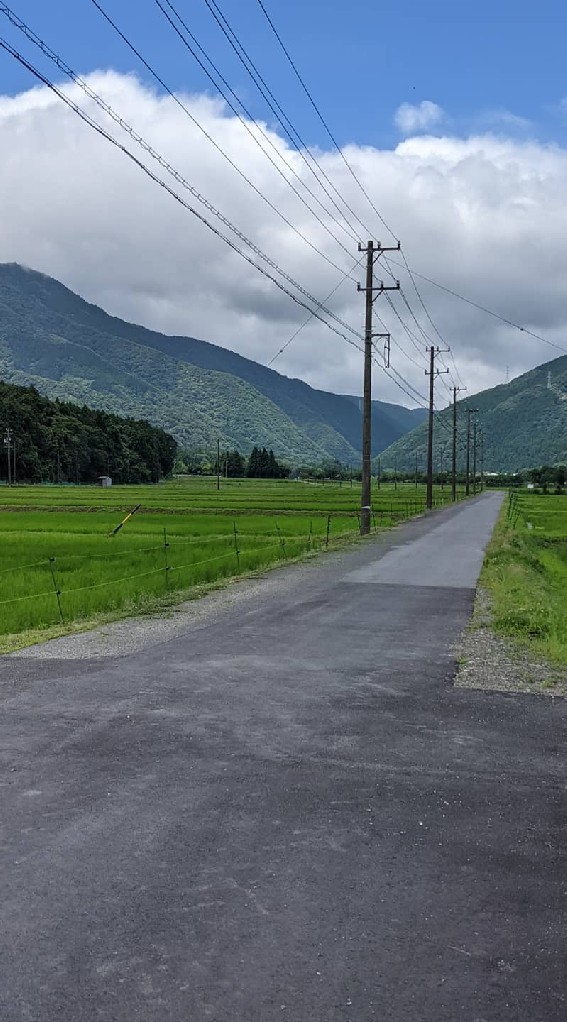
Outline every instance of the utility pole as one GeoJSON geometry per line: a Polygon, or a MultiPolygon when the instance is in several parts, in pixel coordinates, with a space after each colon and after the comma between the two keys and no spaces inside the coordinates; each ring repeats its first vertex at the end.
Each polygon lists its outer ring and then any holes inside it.
{"type": "Polygon", "coordinates": [[[467,408],[467,421],[466,444],[466,488],[465,490],[467,498],[470,494],[470,442],[471,440],[470,423],[471,414],[478,412],[478,408],[467,408]]]}
{"type": "Polygon", "coordinates": [[[11,452],[12,432],[9,426],[5,431],[3,442],[7,452],[8,476],[8,486],[12,486],[11,458],[11,452]]]}
{"type": "Polygon", "coordinates": [[[476,495],[477,489],[477,422],[475,419],[473,426],[473,495],[476,495]]]}
{"type": "Polygon", "coordinates": [[[424,372],[430,377],[429,384],[429,410],[428,433],[427,462],[427,483],[426,506],[427,510],[431,510],[433,506],[433,424],[434,402],[434,378],[442,373],[449,373],[448,369],[441,371],[435,368],[435,356],[450,349],[441,349],[432,345],[429,347],[430,363],[430,368],[424,372]]]}
{"type": "Polygon", "coordinates": [[[362,536],[370,534],[371,516],[371,431],[372,417],[371,394],[372,372],[372,344],[373,340],[372,323],[374,292],[378,294],[388,290],[399,290],[401,284],[385,285],[382,281],[374,287],[374,264],[382,253],[388,251],[399,251],[400,243],[391,247],[383,247],[380,243],[376,244],[369,240],[365,248],[360,243],[358,247],[359,252],[366,252],[366,281],[364,289],[359,283],[356,290],[365,292],[365,329],[364,362],[363,413],[362,451],[362,474],[360,532],[362,536]]]}
{"type": "Polygon", "coordinates": [[[464,388],[453,386],[453,424],[452,447],[452,501],[455,502],[457,498],[457,411],[457,393],[464,388]]]}
{"type": "Polygon", "coordinates": [[[16,442],[14,437],[12,444],[13,466],[12,479],[13,485],[16,485],[16,442]]]}
{"type": "Polygon", "coordinates": [[[380,489],[381,477],[381,460],[382,459],[378,458],[377,473],[377,488],[380,489]]]}
{"type": "Polygon", "coordinates": [[[440,461],[441,483],[441,488],[443,492],[444,486],[445,481],[444,474],[444,454],[445,452],[444,447],[441,447],[440,454],[440,461]]]}
{"type": "Polygon", "coordinates": [[[397,490],[397,479],[398,475],[397,470],[397,456],[394,456],[394,489],[397,490]]]}
{"type": "Polygon", "coordinates": [[[418,454],[416,451],[415,458],[415,489],[417,489],[418,485],[418,454]]]}
{"type": "Polygon", "coordinates": [[[480,478],[481,492],[485,491],[484,490],[484,433],[482,429],[480,431],[480,478]]]}
{"type": "Polygon", "coordinates": [[[217,439],[217,490],[220,490],[220,439],[217,439]]]}

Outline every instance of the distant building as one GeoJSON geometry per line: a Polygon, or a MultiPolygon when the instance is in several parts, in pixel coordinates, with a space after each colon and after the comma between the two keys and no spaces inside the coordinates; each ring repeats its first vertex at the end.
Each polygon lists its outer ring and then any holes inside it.
{"type": "Polygon", "coordinates": [[[112,478],[106,475],[98,476],[99,485],[104,488],[108,488],[112,486],[112,478]]]}

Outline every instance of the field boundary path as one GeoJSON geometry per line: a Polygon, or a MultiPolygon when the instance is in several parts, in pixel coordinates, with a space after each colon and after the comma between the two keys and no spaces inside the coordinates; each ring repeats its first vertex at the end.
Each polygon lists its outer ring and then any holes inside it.
{"type": "Polygon", "coordinates": [[[565,700],[455,689],[454,645],[470,617],[478,572],[502,499],[500,494],[486,495],[418,519],[358,546],[233,587],[202,601],[180,635],[136,651],[107,647],[102,658],[77,635],[50,644],[35,657],[0,657],[2,804],[0,867],[0,1016],[14,1022],[156,1022],[275,1022],[558,1022],[565,1018],[565,700]]]}

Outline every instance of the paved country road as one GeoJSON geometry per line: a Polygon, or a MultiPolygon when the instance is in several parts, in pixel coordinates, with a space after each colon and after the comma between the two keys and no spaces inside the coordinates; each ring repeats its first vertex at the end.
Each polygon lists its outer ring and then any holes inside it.
{"type": "Polygon", "coordinates": [[[83,660],[0,659],[1,842],[0,847],[0,1017],[3,1022],[366,1022],[561,1022],[567,1017],[565,943],[566,904],[564,700],[452,689],[455,665],[451,647],[470,616],[475,580],[502,498],[490,494],[417,520],[363,546],[269,574],[252,597],[203,617],[181,637],[125,657],[83,660]]]}

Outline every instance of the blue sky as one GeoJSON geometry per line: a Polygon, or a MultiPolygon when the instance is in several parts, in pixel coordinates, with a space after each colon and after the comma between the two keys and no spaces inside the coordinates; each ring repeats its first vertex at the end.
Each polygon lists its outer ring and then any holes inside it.
{"type": "MultiPolygon", "coordinates": [[[[455,0],[364,0],[265,0],[267,6],[341,144],[348,141],[381,147],[394,145],[399,136],[392,119],[399,104],[430,100],[444,109],[446,117],[436,128],[457,136],[486,129],[566,143],[567,113],[559,106],[567,94],[565,63],[567,5],[561,0],[541,0],[536,4],[522,0],[480,0],[465,4],[455,0]],[[529,125],[498,119],[503,112],[528,121],[529,125]]],[[[14,9],[81,74],[104,67],[147,75],[88,0],[12,0],[14,9]]],[[[104,0],[104,6],[174,89],[209,92],[212,88],[151,0],[104,0]]],[[[255,0],[223,0],[221,6],[278,96],[285,96],[286,107],[309,143],[325,144],[325,136],[275,42],[255,0]]],[[[256,116],[271,117],[228,45],[202,0],[177,0],[176,7],[256,116]]],[[[0,92],[12,94],[28,87],[30,77],[3,53],[0,57],[0,92]]],[[[1,32],[19,46],[21,37],[0,18],[1,32]]]]}

